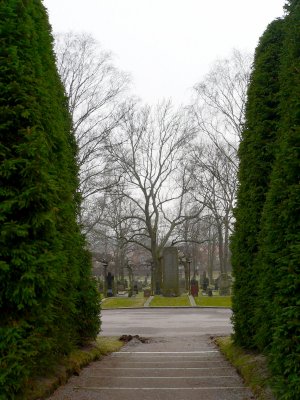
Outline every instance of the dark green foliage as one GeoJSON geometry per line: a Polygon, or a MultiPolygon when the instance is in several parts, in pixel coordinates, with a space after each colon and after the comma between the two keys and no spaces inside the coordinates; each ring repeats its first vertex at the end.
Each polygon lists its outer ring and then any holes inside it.
{"type": "MultiPolygon", "coordinates": [[[[270,27],[281,27],[281,38],[277,45],[277,64],[272,66],[277,70],[269,73],[260,83],[266,88],[256,99],[252,97],[253,87],[258,88],[257,83],[253,80],[250,88],[247,112],[247,122],[240,154],[241,159],[240,186],[236,215],[237,223],[232,245],[235,274],[234,317],[235,341],[247,347],[256,347],[267,354],[274,378],[273,385],[279,399],[292,400],[300,398],[300,302],[299,298],[300,286],[300,163],[300,0],[288,1],[286,18],[282,21],[274,21],[263,36],[271,33],[270,27]],[[253,120],[249,111],[253,107],[259,107],[262,101],[267,101],[270,88],[270,77],[277,75],[273,102],[268,102],[271,112],[266,114],[264,109],[257,108],[256,119],[265,123],[261,130],[261,123],[252,125],[253,129],[249,135],[249,127],[253,120]],[[250,301],[250,308],[246,301],[247,281],[253,290],[254,299],[250,301]],[[267,167],[262,178],[259,173],[255,175],[253,166],[261,172],[258,167],[263,161],[267,167]],[[254,207],[257,214],[253,213],[253,203],[258,198],[254,207]],[[253,141],[253,147],[249,143],[249,136],[253,141]],[[267,149],[262,157],[264,145],[267,149]],[[249,246],[249,236],[253,246],[249,246]],[[252,200],[247,202],[247,195],[252,200]],[[261,195],[257,195],[259,187],[261,195]]],[[[260,65],[256,57],[253,76],[259,71],[260,65]]],[[[275,40],[275,30],[272,34],[275,40]]]]}
{"type": "Polygon", "coordinates": [[[84,249],[85,243],[76,221],[79,205],[76,193],[77,185],[76,146],[63,88],[57,73],[52,48],[52,37],[45,10],[39,0],[8,0],[0,2],[0,317],[0,399],[13,399],[29,376],[47,367],[58,355],[71,350],[76,344],[95,336],[99,328],[99,303],[95,287],[90,277],[90,260],[84,249]]]}
{"type": "Polygon", "coordinates": [[[286,18],[285,37],[281,59],[280,84],[280,115],[279,136],[277,141],[278,151],[271,178],[271,182],[263,214],[263,218],[260,253],[259,258],[264,277],[263,283],[264,301],[268,318],[260,319],[261,323],[257,338],[258,344],[262,347],[268,346],[272,369],[275,376],[274,383],[282,399],[290,400],[300,398],[300,261],[300,124],[300,2],[293,1],[290,13],[286,18]],[[265,334],[268,329],[269,335],[265,334]]]}
{"type": "Polygon", "coordinates": [[[233,300],[233,309],[234,313],[233,320],[236,342],[244,346],[253,347],[253,339],[255,332],[255,327],[253,320],[255,309],[256,294],[258,283],[258,278],[254,268],[254,263],[258,248],[258,242],[261,216],[269,183],[270,175],[274,159],[275,147],[278,125],[278,99],[279,85],[278,76],[280,51],[282,47],[282,36],[283,20],[278,20],[270,24],[260,41],[259,45],[256,50],[254,65],[248,92],[248,99],[246,111],[246,124],[239,150],[239,156],[240,160],[238,200],[235,213],[236,221],[235,232],[232,238],[232,262],[235,278],[233,300]]]}

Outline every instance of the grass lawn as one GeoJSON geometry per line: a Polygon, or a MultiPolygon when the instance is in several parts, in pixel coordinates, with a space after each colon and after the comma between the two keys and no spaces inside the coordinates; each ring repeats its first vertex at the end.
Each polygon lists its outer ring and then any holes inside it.
{"type": "Polygon", "coordinates": [[[117,297],[105,298],[102,302],[102,309],[108,309],[126,307],[130,308],[131,307],[143,307],[146,300],[143,296],[143,293],[139,293],[136,297],[117,297]]]}
{"type": "Polygon", "coordinates": [[[187,295],[182,295],[184,296],[176,297],[171,297],[155,296],[153,300],[151,301],[150,306],[150,307],[163,306],[172,306],[176,307],[183,306],[191,306],[189,299],[187,295]]]}
{"type": "Polygon", "coordinates": [[[204,296],[200,295],[199,297],[194,297],[195,301],[198,306],[204,306],[202,307],[209,306],[214,306],[227,307],[231,307],[231,296],[214,296],[210,297],[208,296],[204,296]]]}
{"type": "Polygon", "coordinates": [[[103,356],[119,350],[125,344],[116,337],[98,337],[96,341],[85,346],[72,351],[69,355],[63,357],[55,364],[51,364],[48,366],[47,375],[41,376],[31,377],[27,383],[23,390],[22,400],[38,400],[47,398],[60,386],[66,383],[70,377],[74,374],[78,375],[81,369],[93,361],[100,360],[103,356]]]}
{"type": "Polygon", "coordinates": [[[265,357],[262,355],[257,353],[246,351],[233,343],[230,337],[217,337],[215,340],[221,351],[226,357],[236,368],[245,381],[246,385],[250,387],[258,400],[273,400],[274,398],[270,387],[271,375],[267,367],[267,363],[265,357]]]}

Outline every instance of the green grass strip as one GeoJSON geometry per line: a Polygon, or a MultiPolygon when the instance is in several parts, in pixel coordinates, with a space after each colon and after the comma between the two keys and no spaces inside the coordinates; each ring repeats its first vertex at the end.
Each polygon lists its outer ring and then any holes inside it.
{"type": "Polygon", "coordinates": [[[74,350],[67,356],[61,359],[59,363],[53,366],[49,367],[49,372],[47,376],[35,377],[29,380],[26,388],[21,400],[30,400],[45,399],[49,396],[60,386],[66,383],[71,376],[75,374],[78,375],[81,369],[93,361],[99,360],[106,355],[119,350],[125,343],[120,341],[115,337],[98,337],[95,342],[80,349],[74,350]]]}
{"type": "Polygon", "coordinates": [[[237,370],[243,378],[246,384],[253,392],[258,400],[274,400],[275,398],[271,391],[269,383],[270,381],[270,374],[267,367],[267,363],[265,358],[263,355],[252,352],[248,352],[242,348],[234,344],[230,337],[220,337],[215,339],[216,344],[218,345],[221,351],[225,356],[237,370]]]}
{"type": "Polygon", "coordinates": [[[199,295],[201,296],[194,298],[197,305],[198,306],[207,307],[205,306],[225,307],[231,307],[232,303],[231,302],[231,296],[211,296],[213,297],[199,295]]]}
{"type": "Polygon", "coordinates": [[[143,307],[146,300],[144,297],[126,297],[122,298],[118,297],[113,297],[111,298],[107,298],[102,301],[102,309],[112,309],[125,307],[126,308],[139,307],[143,307]]]}
{"type": "Polygon", "coordinates": [[[160,307],[158,306],[165,307],[163,306],[168,307],[168,306],[172,307],[191,306],[189,299],[187,295],[182,295],[184,296],[176,297],[171,297],[155,296],[153,300],[151,301],[150,306],[151,307],[160,307]]]}

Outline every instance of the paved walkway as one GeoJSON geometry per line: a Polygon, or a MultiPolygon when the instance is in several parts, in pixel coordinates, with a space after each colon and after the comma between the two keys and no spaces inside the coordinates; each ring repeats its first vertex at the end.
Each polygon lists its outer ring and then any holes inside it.
{"type": "Polygon", "coordinates": [[[183,341],[187,336],[210,335],[222,335],[224,336],[232,334],[232,328],[230,320],[232,313],[230,309],[213,308],[185,307],[177,308],[173,307],[167,308],[153,308],[152,307],[137,309],[121,309],[102,310],[101,314],[102,328],[101,336],[119,336],[126,334],[154,337],[183,337],[183,341]]]}
{"type": "Polygon", "coordinates": [[[191,295],[187,296],[189,297],[189,300],[192,307],[197,307],[197,305],[193,296],[191,295]]]}
{"type": "Polygon", "coordinates": [[[153,300],[154,296],[150,296],[146,301],[144,304],[144,307],[149,307],[152,300],[153,300]]]}
{"type": "Polygon", "coordinates": [[[244,386],[242,381],[236,372],[223,357],[207,335],[194,337],[190,336],[186,338],[172,337],[150,339],[149,343],[143,344],[136,339],[129,343],[118,353],[114,353],[100,361],[93,363],[82,371],[80,375],[72,377],[67,385],[60,388],[49,399],[54,400],[162,400],[249,400],[254,398],[249,389],[244,386]]]}

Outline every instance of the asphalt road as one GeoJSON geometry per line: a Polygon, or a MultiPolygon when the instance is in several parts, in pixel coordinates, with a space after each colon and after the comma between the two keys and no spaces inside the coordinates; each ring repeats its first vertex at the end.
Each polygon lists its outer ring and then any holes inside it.
{"type": "Polygon", "coordinates": [[[116,336],[124,334],[140,335],[148,338],[147,343],[141,343],[138,339],[134,339],[124,346],[120,352],[112,354],[99,361],[91,364],[82,371],[79,376],[73,376],[66,385],[61,387],[51,396],[49,400],[183,400],[253,400],[254,396],[245,385],[235,370],[224,358],[209,336],[214,335],[226,335],[231,333],[230,317],[232,312],[228,309],[198,309],[186,308],[176,309],[152,309],[106,310],[102,311],[102,335],[111,335],[116,336]]]}
{"type": "Polygon", "coordinates": [[[102,322],[102,328],[101,335],[106,336],[116,336],[126,334],[155,337],[175,337],[205,335],[227,335],[231,334],[232,330],[230,319],[232,314],[230,309],[210,308],[173,308],[153,309],[147,308],[145,309],[130,309],[108,310],[102,310],[101,316],[102,322]]]}

